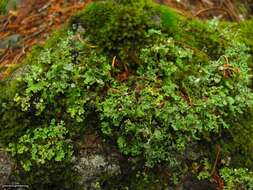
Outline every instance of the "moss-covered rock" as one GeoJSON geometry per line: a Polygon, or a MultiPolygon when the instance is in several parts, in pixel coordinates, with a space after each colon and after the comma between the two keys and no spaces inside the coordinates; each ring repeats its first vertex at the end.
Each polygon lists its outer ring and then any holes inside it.
{"type": "MultiPolygon", "coordinates": [[[[53,35],[46,45],[35,48],[20,68],[15,70],[11,76],[1,83],[0,104],[0,139],[7,149],[16,159],[18,163],[17,178],[26,182],[32,187],[39,189],[77,189],[84,183],[93,188],[112,189],[157,189],[174,188],[176,183],[183,184],[185,178],[191,171],[195,174],[203,170],[202,163],[205,159],[215,163],[216,143],[225,148],[221,155],[234,157],[232,166],[249,167],[251,162],[236,161],[239,154],[241,140],[236,135],[245,134],[252,129],[251,124],[241,128],[252,119],[244,116],[251,112],[253,98],[251,84],[249,48],[244,44],[245,40],[229,27],[223,28],[216,20],[204,22],[182,18],[169,9],[148,1],[110,1],[93,2],[71,20],[69,24],[53,35]],[[116,147],[118,149],[89,149],[82,140],[91,138],[87,134],[91,129],[109,146],[116,147]],[[67,173],[63,175],[64,167],[70,168],[67,173]],[[81,181],[75,168],[79,168],[81,181]],[[120,159],[127,162],[127,166],[121,163],[120,159]],[[80,161],[76,166],[74,157],[80,161]],[[42,174],[44,176],[42,185],[40,182],[42,174]],[[237,149],[231,150],[234,144],[237,149]],[[229,136],[231,130],[233,135],[229,136]]],[[[250,155],[251,141],[244,150],[244,155],[250,155]]],[[[214,169],[218,170],[224,162],[220,162],[214,169]]]]}

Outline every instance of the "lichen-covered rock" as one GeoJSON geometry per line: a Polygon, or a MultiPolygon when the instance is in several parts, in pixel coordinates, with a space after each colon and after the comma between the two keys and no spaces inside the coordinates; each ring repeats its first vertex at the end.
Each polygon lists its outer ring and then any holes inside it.
{"type": "Polygon", "coordinates": [[[8,179],[11,174],[13,165],[13,163],[10,158],[6,152],[0,149],[0,188],[4,185],[6,184],[8,179]]]}
{"type": "Polygon", "coordinates": [[[84,138],[85,140],[82,145],[82,149],[79,151],[79,155],[77,159],[75,168],[79,174],[80,179],[79,182],[83,190],[89,189],[90,190],[101,189],[99,182],[101,179],[104,180],[108,179],[113,176],[116,176],[122,174],[120,166],[120,161],[121,159],[119,154],[115,151],[113,147],[109,145],[102,142],[100,138],[95,134],[87,132],[84,138]]]}
{"type": "Polygon", "coordinates": [[[80,184],[81,184],[84,189],[96,189],[98,188],[96,184],[99,180],[101,177],[106,176],[110,177],[115,175],[120,174],[120,168],[119,163],[115,155],[104,155],[101,153],[87,153],[86,151],[82,151],[79,160],[78,164],[76,167],[79,172],[81,176],[80,184]]]}

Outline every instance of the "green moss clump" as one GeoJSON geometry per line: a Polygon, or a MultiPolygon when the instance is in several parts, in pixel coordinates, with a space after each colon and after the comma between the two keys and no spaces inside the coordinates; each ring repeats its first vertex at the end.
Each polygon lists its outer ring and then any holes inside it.
{"type": "Polygon", "coordinates": [[[228,44],[228,39],[226,39],[226,37],[222,32],[218,25],[218,21],[216,20],[210,21],[190,20],[186,20],[182,22],[181,23],[180,31],[178,31],[175,38],[183,42],[197,48],[208,55],[210,59],[216,59],[223,54],[228,44]]]}
{"type": "Polygon", "coordinates": [[[178,28],[179,15],[176,15],[175,12],[174,12],[167,7],[165,6],[155,6],[155,10],[156,8],[158,13],[161,18],[161,24],[162,28],[166,29],[167,31],[176,32],[177,32],[178,28]]]}
{"type": "Polygon", "coordinates": [[[83,36],[87,41],[102,49],[102,51],[109,53],[110,56],[116,56],[126,62],[136,62],[136,55],[136,51],[150,42],[150,37],[145,34],[150,29],[165,29],[171,32],[177,30],[177,24],[179,17],[167,7],[159,6],[149,1],[132,1],[127,3],[114,1],[103,1],[98,3],[93,3],[72,19],[71,23],[74,25],[79,25],[84,29],[83,36]]]}

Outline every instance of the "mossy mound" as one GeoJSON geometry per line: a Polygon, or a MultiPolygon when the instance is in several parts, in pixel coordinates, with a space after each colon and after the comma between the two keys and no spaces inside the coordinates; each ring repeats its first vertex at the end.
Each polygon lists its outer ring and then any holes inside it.
{"type": "Polygon", "coordinates": [[[136,53],[137,50],[153,41],[151,37],[146,34],[148,30],[160,29],[165,30],[169,34],[178,30],[178,26],[179,16],[168,8],[164,6],[157,5],[151,1],[145,1],[127,1],[127,3],[123,1],[119,3],[118,1],[102,1],[99,3],[92,3],[85,9],[74,17],[71,22],[72,26],[75,30],[81,29],[82,30],[81,34],[85,41],[87,41],[91,44],[95,44],[100,50],[111,57],[116,56],[122,60],[120,61],[126,62],[129,64],[138,64],[138,59],[136,53]]]}
{"type": "MultiPolygon", "coordinates": [[[[42,172],[51,167],[56,171],[62,171],[62,164],[71,165],[74,157],[78,154],[80,140],[87,129],[94,129],[106,141],[117,146],[119,152],[130,160],[131,167],[128,172],[131,180],[126,182],[113,181],[111,177],[101,177],[100,181],[110,189],[122,183],[122,188],[141,189],[159,189],[164,187],[182,183],[185,176],[192,172],[196,175],[203,170],[203,160],[215,161],[215,148],[217,144],[224,146],[236,142],[238,138],[230,138],[226,131],[239,129],[238,125],[242,126],[251,122],[251,118],[243,117],[251,112],[253,96],[251,87],[250,60],[249,48],[243,42],[242,38],[232,31],[229,27],[222,29],[217,21],[205,22],[184,19],[169,9],[148,1],[115,1],[94,2],[74,17],[66,27],[54,35],[45,46],[35,48],[24,62],[24,70],[17,69],[9,79],[0,83],[4,90],[0,95],[0,139],[17,160],[23,178],[40,167],[44,168],[42,172]],[[161,171],[161,176],[154,177],[154,171],[161,171]],[[138,180],[144,176],[144,180],[138,180]]],[[[41,189],[55,187],[56,180],[48,179],[41,189]]],[[[223,155],[236,157],[239,151],[227,148],[223,155]]],[[[244,165],[235,161],[231,165],[235,167],[251,167],[249,162],[244,165]]],[[[30,177],[28,181],[34,189],[38,183],[37,178],[34,183],[30,177]]],[[[249,155],[251,144],[245,149],[245,155],[249,155]]],[[[247,124],[247,131],[252,129],[251,124],[247,124]]],[[[221,166],[217,165],[214,169],[218,171],[221,166]]]]}

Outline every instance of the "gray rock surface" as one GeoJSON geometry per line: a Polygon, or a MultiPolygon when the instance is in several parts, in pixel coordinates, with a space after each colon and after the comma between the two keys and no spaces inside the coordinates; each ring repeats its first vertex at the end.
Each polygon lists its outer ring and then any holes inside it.
{"type": "Polygon", "coordinates": [[[120,169],[119,162],[113,156],[113,155],[108,156],[98,153],[87,154],[84,150],[81,154],[80,158],[76,167],[81,177],[80,183],[84,190],[93,189],[100,189],[98,182],[100,178],[104,176],[109,177],[120,174],[120,169]]]}
{"type": "Polygon", "coordinates": [[[0,148],[0,189],[6,184],[10,175],[11,175],[12,169],[14,165],[7,153],[0,148]]]}
{"type": "Polygon", "coordinates": [[[0,41],[0,49],[6,49],[10,47],[14,47],[18,46],[21,39],[21,36],[18,34],[14,34],[12,35],[7,37],[0,41]]]}
{"type": "Polygon", "coordinates": [[[104,145],[101,141],[95,140],[96,142],[91,143],[91,139],[95,139],[93,135],[87,135],[85,139],[89,139],[84,143],[84,147],[80,150],[79,155],[79,156],[76,163],[75,170],[77,170],[80,176],[80,182],[79,182],[83,190],[96,190],[101,189],[100,185],[98,182],[101,178],[106,179],[104,178],[109,178],[113,176],[116,176],[121,174],[120,162],[120,156],[115,152],[111,149],[109,145],[104,145]]]}

